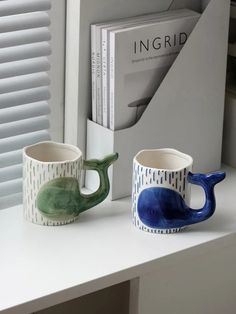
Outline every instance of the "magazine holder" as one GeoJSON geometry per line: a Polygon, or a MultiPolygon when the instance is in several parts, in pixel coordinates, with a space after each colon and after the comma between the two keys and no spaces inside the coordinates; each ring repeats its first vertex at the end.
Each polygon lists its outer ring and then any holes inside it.
{"type": "MultiPolygon", "coordinates": [[[[132,164],[133,158],[140,150],[145,149],[171,147],[184,152],[192,156],[194,160],[194,171],[208,172],[220,168],[221,162],[222,137],[224,105],[226,70],[228,28],[230,5],[230,0],[211,0],[203,11],[199,20],[181,51],[159,87],[139,121],[133,126],[126,129],[115,131],[105,128],[89,120],[87,122],[87,158],[98,158],[113,152],[119,152],[119,158],[115,165],[110,169],[110,180],[111,184],[110,199],[114,200],[131,194],[132,180],[132,164]]],[[[85,186],[90,189],[96,189],[99,181],[93,172],[86,172],[85,186]]]]}

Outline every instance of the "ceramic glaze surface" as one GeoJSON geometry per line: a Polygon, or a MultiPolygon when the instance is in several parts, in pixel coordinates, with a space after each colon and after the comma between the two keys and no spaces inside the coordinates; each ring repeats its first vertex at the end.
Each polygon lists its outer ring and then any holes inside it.
{"type": "Polygon", "coordinates": [[[148,188],[142,191],[139,196],[137,209],[140,220],[149,227],[153,228],[166,229],[181,228],[187,225],[194,224],[207,219],[212,216],[215,210],[215,198],[213,189],[215,184],[223,180],[225,176],[225,174],[221,172],[204,175],[194,175],[189,172],[188,180],[195,184],[203,186],[206,196],[206,202],[202,209],[196,210],[189,208],[186,204],[182,196],[177,192],[170,189],[158,187],[148,188]]]}
{"type": "Polygon", "coordinates": [[[142,230],[154,233],[170,233],[179,231],[186,226],[208,219],[214,213],[216,204],[215,205],[214,185],[223,180],[225,176],[224,172],[219,172],[208,174],[192,174],[192,164],[193,162],[192,157],[172,149],[158,149],[156,150],[148,150],[140,152],[135,156],[133,166],[133,181],[132,204],[133,222],[135,226],[142,230]],[[190,200],[190,183],[199,185],[204,189],[206,200],[203,208],[197,210],[189,208],[190,200]]]}
{"type": "Polygon", "coordinates": [[[80,213],[98,204],[104,200],[108,194],[110,186],[108,176],[108,167],[118,158],[118,154],[113,154],[101,160],[96,159],[87,161],[83,161],[82,154],[79,149],[75,146],[51,142],[44,142],[24,148],[23,153],[23,205],[25,218],[33,223],[45,225],[63,225],[74,221],[80,213]],[[80,191],[80,174],[82,169],[87,170],[93,170],[97,171],[100,179],[100,185],[97,191],[89,195],[83,195],[80,191]]]}
{"type": "Polygon", "coordinates": [[[57,220],[52,220],[41,213],[38,208],[36,202],[39,190],[48,182],[57,178],[68,177],[76,179],[79,183],[80,179],[81,171],[83,164],[82,156],[73,161],[67,162],[60,162],[54,163],[42,162],[32,158],[28,158],[28,156],[23,152],[23,201],[24,215],[25,219],[29,221],[37,224],[48,225],[60,225],[72,222],[75,220],[75,216],[68,217],[64,219],[57,220]]]}
{"type": "Polygon", "coordinates": [[[105,199],[109,192],[108,167],[118,158],[118,154],[112,154],[101,160],[96,160],[84,161],[83,169],[94,170],[98,172],[100,179],[100,186],[97,191],[89,195],[83,195],[80,191],[79,181],[75,178],[71,177],[62,177],[51,180],[42,186],[37,195],[36,202],[37,207],[41,213],[41,214],[50,219],[58,221],[76,218],[80,213],[100,203],[105,199]]]}

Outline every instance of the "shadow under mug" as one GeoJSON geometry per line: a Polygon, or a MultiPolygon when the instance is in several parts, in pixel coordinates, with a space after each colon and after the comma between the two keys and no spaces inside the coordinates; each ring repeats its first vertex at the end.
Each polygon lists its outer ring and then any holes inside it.
{"type": "Polygon", "coordinates": [[[217,172],[205,174],[192,174],[193,160],[191,156],[170,148],[163,149],[145,150],[139,152],[134,158],[133,163],[132,209],[133,222],[135,226],[142,230],[152,233],[173,233],[179,231],[188,225],[197,223],[207,219],[212,216],[215,210],[215,203],[214,186],[225,178],[225,172],[217,172]],[[189,208],[190,200],[190,184],[200,185],[204,189],[206,200],[204,206],[197,210],[189,208]]]}
{"type": "Polygon", "coordinates": [[[36,224],[49,225],[60,225],[67,224],[74,221],[80,213],[98,204],[104,200],[109,192],[108,167],[118,158],[118,154],[114,154],[107,156],[101,160],[96,159],[85,161],[82,157],[82,152],[76,146],[49,141],[40,143],[23,148],[23,206],[25,219],[36,224]],[[84,170],[93,170],[97,171],[100,179],[100,185],[98,190],[88,195],[83,195],[80,191],[80,183],[81,171],[84,170]]]}

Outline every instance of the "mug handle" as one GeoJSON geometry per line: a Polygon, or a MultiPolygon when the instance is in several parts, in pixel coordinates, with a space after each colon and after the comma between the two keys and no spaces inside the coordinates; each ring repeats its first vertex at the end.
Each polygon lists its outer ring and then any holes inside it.
{"type": "Polygon", "coordinates": [[[118,158],[118,153],[114,153],[114,154],[109,155],[104,158],[100,160],[96,159],[86,160],[83,161],[83,169],[86,170],[94,170],[98,172],[100,182],[99,187],[96,191],[90,194],[81,194],[81,199],[83,203],[82,210],[83,211],[95,206],[100,203],[106,198],[109,193],[110,189],[110,185],[108,175],[108,169],[111,164],[115,162],[118,158]]]}
{"type": "Polygon", "coordinates": [[[187,178],[188,182],[192,184],[201,186],[204,190],[206,199],[203,207],[199,209],[193,209],[189,208],[191,215],[191,223],[197,223],[201,221],[205,220],[212,216],[215,210],[216,204],[215,198],[214,187],[217,183],[221,182],[225,177],[225,172],[218,171],[218,172],[209,173],[205,174],[198,173],[194,174],[190,172],[189,173],[187,178]]]}

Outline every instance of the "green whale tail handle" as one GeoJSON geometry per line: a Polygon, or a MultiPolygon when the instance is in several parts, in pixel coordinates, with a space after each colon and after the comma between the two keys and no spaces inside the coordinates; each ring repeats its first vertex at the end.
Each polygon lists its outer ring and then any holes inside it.
{"type": "Polygon", "coordinates": [[[78,180],[72,177],[62,177],[51,180],[42,186],[38,193],[36,201],[37,207],[41,214],[49,219],[59,221],[64,221],[75,218],[82,212],[102,202],[107,196],[110,189],[110,185],[108,175],[108,167],[118,159],[118,153],[114,153],[101,160],[96,159],[85,161],[83,163],[83,170],[94,170],[98,172],[100,180],[99,188],[93,194],[83,194],[80,192],[80,188],[78,180]]]}
{"type": "Polygon", "coordinates": [[[108,176],[108,170],[109,166],[115,162],[118,158],[118,153],[114,153],[105,157],[105,158],[101,160],[95,159],[84,161],[84,167],[83,165],[84,170],[93,170],[97,171],[99,175],[100,183],[99,188],[94,193],[87,195],[81,194],[81,200],[83,204],[81,207],[81,212],[95,206],[100,203],[106,198],[109,193],[110,188],[110,184],[108,176]]]}

